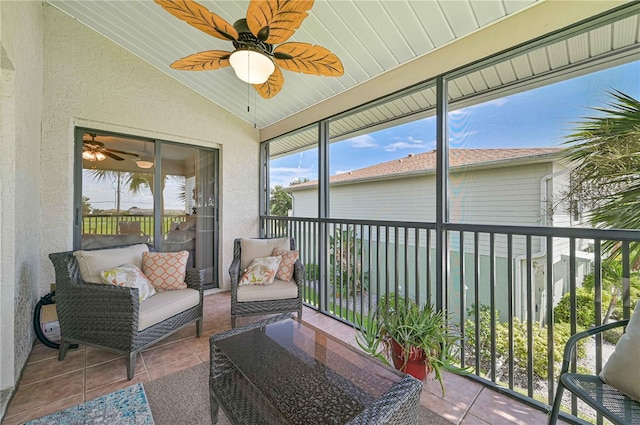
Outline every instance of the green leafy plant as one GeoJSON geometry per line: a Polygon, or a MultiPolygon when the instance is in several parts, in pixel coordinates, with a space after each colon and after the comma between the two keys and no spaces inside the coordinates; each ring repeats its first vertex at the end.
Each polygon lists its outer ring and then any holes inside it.
{"type": "Polygon", "coordinates": [[[379,319],[377,310],[371,310],[368,316],[364,316],[362,320],[358,320],[358,325],[359,329],[356,333],[356,341],[360,348],[368,354],[378,359],[389,366],[390,364],[385,355],[384,348],[380,337],[381,329],[381,322],[379,319]]]}
{"type": "MultiPolygon", "coordinates": [[[[608,323],[612,320],[620,320],[622,317],[622,285],[623,279],[622,262],[619,256],[617,255],[607,259],[602,262],[602,299],[603,307],[607,306],[606,312],[603,313],[602,323],[608,323]]],[[[640,299],[640,274],[636,271],[632,271],[629,277],[630,299],[631,310],[633,310],[637,300],[640,299]]],[[[593,272],[585,277],[583,283],[583,287],[591,294],[592,302],[594,297],[595,289],[595,278],[593,272]]]]}
{"type": "Polygon", "coordinates": [[[362,252],[362,239],[356,236],[354,228],[349,226],[347,230],[336,230],[335,234],[330,237],[330,270],[329,279],[334,284],[337,296],[344,295],[352,296],[368,290],[369,284],[369,274],[363,270],[360,259],[362,252]]]}
{"type": "Polygon", "coordinates": [[[305,264],[305,279],[308,281],[314,281],[318,279],[320,275],[320,269],[318,265],[314,263],[309,263],[311,264],[305,264]]]}
{"type": "Polygon", "coordinates": [[[371,311],[364,324],[358,332],[357,339],[358,343],[364,351],[378,358],[385,357],[382,353],[386,351],[385,363],[389,363],[386,358],[392,358],[391,347],[393,340],[402,347],[404,363],[400,369],[404,369],[409,359],[408,353],[415,349],[421,350],[425,354],[427,370],[433,370],[434,379],[438,381],[441,387],[443,396],[445,392],[442,373],[445,370],[456,373],[467,373],[467,371],[457,366],[458,360],[457,356],[459,335],[441,311],[435,311],[430,304],[422,306],[411,299],[389,294],[379,300],[377,309],[371,311]],[[382,351],[380,345],[384,346],[382,351]]]}
{"type": "MultiPolygon", "coordinates": [[[[582,328],[587,328],[595,324],[595,319],[594,295],[592,291],[583,287],[576,290],[576,311],[575,309],[577,325],[582,328]]],[[[555,323],[570,323],[571,317],[571,312],[570,293],[566,293],[560,300],[554,310],[554,319],[555,323]]],[[[608,302],[608,294],[603,293],[603,302],[608,302]]]]}

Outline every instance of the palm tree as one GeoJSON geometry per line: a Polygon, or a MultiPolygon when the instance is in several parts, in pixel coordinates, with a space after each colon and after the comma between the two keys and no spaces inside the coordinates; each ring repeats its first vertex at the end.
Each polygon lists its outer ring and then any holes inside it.
{"type": "Polygon", "coordinates": [[[128,191],[135,195],[138,194],[146,187],[153,193],[153,174],[149,173],[136,173],[124,172],[100,169],[93,169],[88,170],[91,176],[98,182],[109,180],[116,184],[116,216],[120,213],[120,209],[121,194],[123,187],[128,186],[128,191]]]}
{"type": "MultiPolygon", "coordinates": [[[[88,171],[93,178],[99,182],[107,180],[107,179],[116,184],[116,216],[120,216],[120,210],[121,192],[126,187],[129,192],[134,195],[140,194],[145,188],[149,189],[152,195],[154,195],[154,173],[140,173],[124,172],[109,170],[103,170],[93,169],[88,171]]],[[[161,179],[160,203],[162,210],[160,216],[162,217],[163,229],[169,224],[165,221],[164,208],[164,191],[167,177],[178,181],[180,189],[178,193],[178,198],[187,204],[185,176],[169,175],[161,179]]]]}
{"type": "MultiPolygon", "coordinates": [[[[640,101],[619,91],[608,92],[613,99],[605,107],[592,109],[599,112],[600,116],[583,118],[583,122],[577,123],[576,132],[568,136],[566,156],[576,166],[571,175],[571,185],[563,199],[571,205],[581,204],[586,211],[588,220],[594,227],[626,229],[640,229],[640,101]]],[[[620,243],[609,241],[602,244],[605,251],[609,253],[609,258],[603,265],[603,283],[606,289],[610,289],[612,297],[605,319],[605,324],[618,298],[622,279],[620,263],[615,260],[620,254],[620,243]]],[[[640,243],[631,243],[630,248],[632,264],[637,264],[640,257],[640,243]]]]}
{"type": "Polygon", "coordinates": [[[602,116],[592,117],[585,117],[583,121],[577,124],[576,132],[568,136],[566,156],[576,166],[571,175],[571,186],[564,199],[581,203],[588,212],[588,219],[594,227],[628,229],[640,229],[640,101],[618,91],[608,93],[613,97],[613,101],[603,108],[591,108],[600,112],[602,116]]]}

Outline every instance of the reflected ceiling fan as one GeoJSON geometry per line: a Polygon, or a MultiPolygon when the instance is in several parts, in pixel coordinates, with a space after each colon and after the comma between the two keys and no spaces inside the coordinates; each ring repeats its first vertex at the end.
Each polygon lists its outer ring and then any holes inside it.
{"type": "Polygon", "coordinates": [[[209,50],[190,55],[176,61],[170,65],[174,69],[191,71],[212,70],[232,66],[238,78],[253,85],[256,90],[263,98],[268,99],[274,96],[282,89],[284,78],[281,69],[314,75],[331,76],[341,76],[344,72],[343,65],[337,56],[324,47],[300,42],[284,42],[289,39],[307,16],[307,12],[314,5],[314,0],[251,0],[246,13],[246,18],[237,20],[233,25],[193,0],[154,0],[171,14],[198,29],[214,37],[227,41],[231,41],[235,49],[233,52],[217,50],[209,50]]]}
{"type": "Polygon", "coordinates": [[[122,161],[125,159],[118,155],[125,155],[134,157],[138,157],[138,154],[112,149],[106,148],[103,142],[95,140],[97,134],[87,134],[91,139],[83,139],[83,151],[82,155],[83,159],[90,161],[103,161],[108,157],[118,161],[122,161]]]}

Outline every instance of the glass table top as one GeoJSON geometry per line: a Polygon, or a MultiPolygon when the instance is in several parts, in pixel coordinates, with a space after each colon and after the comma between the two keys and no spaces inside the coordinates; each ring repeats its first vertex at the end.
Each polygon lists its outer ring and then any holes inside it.
{"type": "Polygon", "coordinates": [[[402,379],[402,374],[316,328],[306,324],[287,319],[215,341],[215,346],[232,362],[240,376],[235,378],[248,382],[257,393],[265,397],[283,423],[300,424],[343,424],[356,416],[402,379]]]}

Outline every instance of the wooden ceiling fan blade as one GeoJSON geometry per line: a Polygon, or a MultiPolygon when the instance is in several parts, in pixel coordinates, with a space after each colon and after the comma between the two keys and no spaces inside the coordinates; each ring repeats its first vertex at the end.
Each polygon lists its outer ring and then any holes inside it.
{"type": "Polygon", "coordinates": [[[182,20],[196,28],[214,37],[224,40],[235,40],[239,37],[235,28],[225,20],[219,16],[213,13],[203,6],[192,0],[155,0],[162,8],[177,18],[182,20]]]}
{"type": "Polygon", "coordinates": [[[344,68],[339,58],[324,47],[308,43],[290,42],[278,46],[274,51],[274,62],[284,69],[291,71],[315,75],[330,76],[340,76],[344,74],[344,68]]]}
{"type": "Polygon", "coordinates": [[[246,18],[247,24],[252,33],[258,38],[263,41],[270,44],[276,44],[284,42],[291,37],[297,28],[299,28],[303,20],[308,16],[307,11],[313,7],[314,0],[252,0],[248,6],[246,18]]]}
{"type": "Polygon", "coordinates": [[[113,153],[125,155],[134,157],[138,157],[139,155],[134,153],[118,150],[108,148],[110,149],[104,149],[107,151],[113,153]]]}
{"type": "Polygon", "coordinates": [[[279,93],[283,86],[284,82],[284,77],[280,69],[277,65],[274,71],[266,82],[262,84],[253,84],[255,90],[259,93],[262,98],[268,99],[273,97],[279,93]]]}
{"type": "Polygon", "coordinates": [[[104,151],[101,151],[104,155],[109,157],[115,160],[120,161],[124,161],[124,158],[121,157],[112,153],[107,150],[102,150],[104,151]]]}
{"type": "Polygon", "coordinates": [[[190,55],[176,61],[170,65],[173,69],[193,71],[214,70],[230,66],[229,59],[232,52],[216,50],[212,50],[208,51],[205,51],[190,55]]]}
{"type": "Polygon", "coordinates": [[[83,140],[83,148],[92,149],[97,149],[104,148],[104,143],[98,141],[93,139],[89,140],[83,140]]]}

